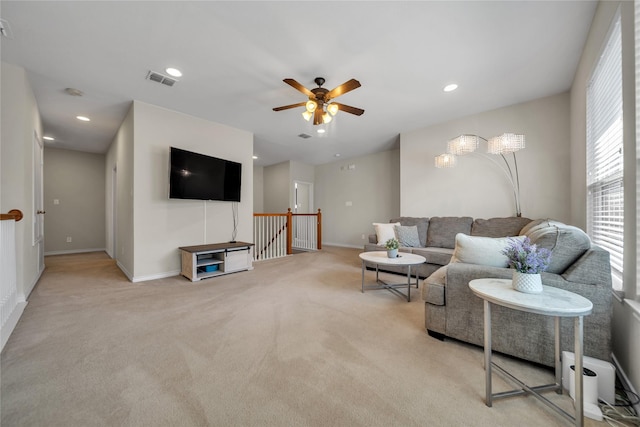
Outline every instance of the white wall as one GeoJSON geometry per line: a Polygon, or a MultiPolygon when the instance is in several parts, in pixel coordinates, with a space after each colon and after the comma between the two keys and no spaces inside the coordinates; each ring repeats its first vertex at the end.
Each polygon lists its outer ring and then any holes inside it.
{"type": "Polygon", "coordinates": [[[23,68],[2,62],[0,87],[1,91],[0,145],[0,212],[5,213],[14,208],[23,211],[24,219],[16,223],[16,236],[17,248],[16,252],[17,270],[16,274],[18,290],[27,298],[42,273],[39,268],[38,247],[33,245],[32,220],[34,211],[33,196],[33,145],[34,131],[40,138],[42,134],[42,126],[36,100],[23,68]]]}
{"type": "MultiPolygon", "coordinates": [[[[447,141],[461,134],[475,134],[488,138],[507,132],[526,134],[526,148],[517,153],[520,180],[522,215],[531,218],[552,218],[570,223],[570,196],[569,93],[564,93],[466,117],[401,134],[400,140],[401,148],[400,162],[401,212],[403,216],[470,216],[476,218],[505,217],[515,215],[515,209],[512,188],[499,167],[486,158],[478,155],[458,156],[458,166],[448,169],[437,169],[434,165],[434,157],[445,152],[447,141]]],[[[486,153],[486,143],[481,143],[479,151],[486,153]]],[[[500,156],[491,156],[500,162],[500,156]]]]}
{"type": "Polygon", "coordinates": [[[228,241],[232,239],[233,221],[232,202],[183,200],[168,199],[169,165],[169,148],[172,146],[199,153],[242,163],[242,177],[241,200],[238,206],[239,225],[236,240],[253,242],[253,134],[247,132],[134,100],[134,142],[133,147],[134,169],[133,202],[134,224],[134,281],[176,274],[180,271],[180,259],[178,247],[228,241]]]}
{"type": "Polygon", "coordinates": [[[101,154],[46,147],[44,151],[44,206],[46,213],[44,224],[46,232],[45,247],[45,255],[103,250],[105,249],[105,155],[101,154]],[[67,237],[71,237],[73,242],[67,242],[67,237]],[[53,200],[59,201],[56,205],[53,200]]]}
{"type": "Polygon", "coordinates": [[[627,1],[610,1],[599,3],[571,90],[571,133],[572,173],[571,178],[572,218],[579,227],[586,227],[586,89],[589,79],[603,48],[611,23],[618,8],[621,8],[622,23],[624,140],[625,167],[624,186],[625,233],[624,240],[624,292],[626,299],[614,298],[613,343],[613,353],[620,367],[636,391],[640,391],[640,320],[640,305],[636,300],[638,290],[636,272],[637,227],[635,222],[637,197],[635,185],[636,166],[635,113],[636,94],[635,89],[634,42],[634,3],[627,1]]]}
{"type": "Polygon", "coordinates": [[[391,150],[357,158],[320,165],[315,167],[315,194],[314,201],[316,209],[320,207],[322,214],[322,224],[323,244],[362,248],[369,235],[374,233],[372,222],[387,222],[392,218],[399,216],[400,210],[400,179],[399,160],[400,154],[398,150],[391,150]],[[347,202],[351,202],[351,206],[347,206],[347,202]],[[350,170],[349,165],[353,165],[350,170]]]}

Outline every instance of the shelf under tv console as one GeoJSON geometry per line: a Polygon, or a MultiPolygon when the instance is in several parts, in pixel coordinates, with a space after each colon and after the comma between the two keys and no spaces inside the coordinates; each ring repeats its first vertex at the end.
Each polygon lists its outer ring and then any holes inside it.
{"type": "Polygon", "coordinates": [[[180,247],[181,253],[181,274],[192,281],[198,281],[203,279],[236,272],[249,270],[253,269],[252,264],[253,253],[252,253],[253,243],[239,242],[228,242],[224,243],[209,244],[192,246],[180,247]]]}

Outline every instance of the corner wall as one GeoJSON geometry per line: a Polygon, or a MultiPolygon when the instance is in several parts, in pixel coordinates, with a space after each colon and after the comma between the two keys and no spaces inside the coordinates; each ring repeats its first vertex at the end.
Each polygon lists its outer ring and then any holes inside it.
{"type": "Polygon", "coordinates": [[[105,239],[108,253],[113,258],[117,260],[117,264],[129,279],[133,279],[134,264],[133,215],[133,161],[134,111],[132,103],[127,114],[106,154],[105,163],[105,188],[106,222],[105,226],[106,232],[105,239]]]}
{"type": "Polygon", "coordinates": [[[177,200],[168,198],[169,168],[169,148],[173,146],[198,153],[242,163],[242,176],[241,201],[238,205],[238,229],[236,240],[253,242],[253,135],[248,132],[134,100],[133,151],[133,232],[134,256],[133,281],[147,280],[179,274],[180,268],[180,253],[177,247],[230,241],[232,237],[233,226],[232,203],[219,201],[177,200]]]}

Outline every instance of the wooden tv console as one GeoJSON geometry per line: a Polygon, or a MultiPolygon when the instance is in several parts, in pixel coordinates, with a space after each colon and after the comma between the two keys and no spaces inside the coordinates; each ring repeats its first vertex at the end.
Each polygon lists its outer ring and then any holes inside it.
{"type": "Polygon", "coordinates": [[[252,251],[253,243],[239,242],[233,243],[220,243],[181,247],[181,274],[192,281],[198,281],[203,279],[245,270],[252,270],[252,260],[253,256],[252,251]]]}

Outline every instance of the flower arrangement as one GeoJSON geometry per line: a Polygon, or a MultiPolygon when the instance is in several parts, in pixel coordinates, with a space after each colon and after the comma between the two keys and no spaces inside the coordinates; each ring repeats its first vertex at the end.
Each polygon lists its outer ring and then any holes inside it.
{"type": "Polygon", "coordinates": [[[509,238],[507,247],[501,252],[509,259],[509,266],[522,273],[529,274],[537,274],[546,270],[550,264],[551,258],[551,251],[545,248],[538,248],[536,244],[532,244],[529,238],[525,237],[523,240],[519,239],[509,238]]]}
{"type": "Polygon", "coordinates": [[[385,243],[385,245],[386,249],[391,250],[400,248],[399,247],[399,241],[395,238],[389,238],[385,243]]]}

